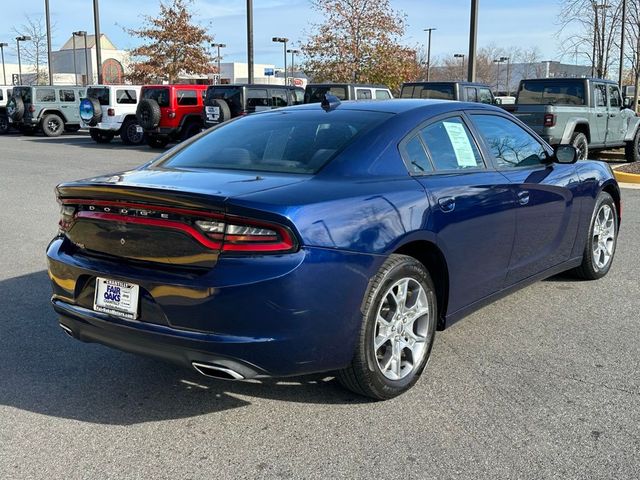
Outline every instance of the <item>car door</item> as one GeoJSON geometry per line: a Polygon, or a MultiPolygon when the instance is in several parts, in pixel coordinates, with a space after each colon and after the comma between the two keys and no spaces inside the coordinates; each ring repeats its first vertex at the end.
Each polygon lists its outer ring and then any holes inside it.
{"type": "Polygon", "coordinates": [[[624,143],[624,139],[626,131],[627,120],[622,113],[622,101],[619,89],[617,85],[609,84],[607,89],[608,97],[608,110],[607,133],[605,142],[607,146],[618,146],[624,143]]]}
{"type": "Polygon", "coordinates": [[[71,89],[60,89],[58,92],[59,96],[60,106],[61,110],[65,117],[67,123],[79,123],[80,120],[79,115],[79,111],[78,104],[75,91],[71,89]]]}
{"type": "Polygon", "coordinates": [[[401,144],[401,153],[412,175],[424,186],[431,207],[425,222],[425,228],[436,235],[438,245],[445,255],[449,272],[449,312],[453,313],[503,288],[509,264],[515,233],[516,202],[510,185],[506,178],[493,169],[488,168],[462,114],[454,114],[432,120],[417,129],[405,138],[401,144]]]}
{"type": "Polygon", "coordinates": [[[518,203],[515,240],[509,266],[507,285],[511,285],[559,264],[569,259],[575,241],[579,216],[574,199],[578,193],[579,181],[575,164],[550,163],[548,159],[551,152],[545,144],[522,126],[511,119],[498,113],[471,113],[471,119],[498,171],[509,180],[518,203]]]}
{"type": "Polygon", "coordinates": [[[607,133],[608,113],[607,90],[606,84],[593,82],[594,108],[594,113],[590,119],[591,133],[591,144],[604,145],[607,133]]]}

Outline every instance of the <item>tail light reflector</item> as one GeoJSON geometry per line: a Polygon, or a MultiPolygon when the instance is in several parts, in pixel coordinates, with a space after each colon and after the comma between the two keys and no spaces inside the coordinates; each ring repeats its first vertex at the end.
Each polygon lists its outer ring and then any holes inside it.
{"type": "Polygon", "coordinates": [[[545,114],[544,117],[544,127],[551,127],[555,126],[556,122],[556,116],[553,114],[545,114]]]}
{"type": "Polygon", "coordinates": [[[168,117],[172,119],[176,117],[176,112],[172,110],[171,109],[168,113],[168,117]]]}
{"type": "Polygon", "coordinates": [[[35,111],[35,107],[32,105],[30,105],[29,108],[29,112],[34,113],[35,111]]]}
{"type": "Polygon", "coordinates": [[[110,116],[115,116],[115,109],[111,108],[110,107],[107,111],[107,115],[110,116]]]}

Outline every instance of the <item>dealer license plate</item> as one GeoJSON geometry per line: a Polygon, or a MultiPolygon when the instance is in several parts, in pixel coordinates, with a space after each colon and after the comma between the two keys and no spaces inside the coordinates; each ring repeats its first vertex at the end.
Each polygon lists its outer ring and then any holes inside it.
{"type": "Polygon", "coordinates": [[[96,280],[96,286],[94,302],[94,310],[102,312],[132,320],[137,318],[139,294],[139,286],[131,283],[98,277],[96,280]]]}

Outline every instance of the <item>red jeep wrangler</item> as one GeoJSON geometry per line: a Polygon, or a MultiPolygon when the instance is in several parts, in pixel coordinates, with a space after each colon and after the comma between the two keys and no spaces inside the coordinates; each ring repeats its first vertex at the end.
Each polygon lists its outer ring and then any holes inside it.
{"type": "Polygon", "coordinates": [[[197,85],[177,84],[175,85],[149,85],[142,88],[141,97],[136,114],[138,122],[144,129],[147,137],[147,143],[153,148],[163,148],[172,141],[182,141],[200,132],[203,126],[202,112],[203,108],[203,99],[208,85],[197,85]]]}

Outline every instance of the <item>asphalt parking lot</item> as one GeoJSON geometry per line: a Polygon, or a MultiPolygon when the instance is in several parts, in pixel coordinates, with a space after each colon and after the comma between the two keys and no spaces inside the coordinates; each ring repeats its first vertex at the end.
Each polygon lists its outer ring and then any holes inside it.
{"type": "Polygon", "coordinates": [[[328,375],[275,381],[232,383],[204,378],[188,370],[99,346],[80,343],[64,335],[50,306],[44,250],[57,228],[58,210],[52,189],[59,182],[133,167],[158,155],[147,147],[97,146],[85,134],[53,138],[0,135],[0,305],[4,311],[0,323],[0,479],[161,478],[408,478],[634,479],[640,477],[640,255],[640,190],[623,189],[624,215],[617,256],[610,274],[603,280],[585,283],[560,276],[535,284],[479,311],[438,335],[426,374],[411,391],[392,401],[373,403],[345,391],[328,375]]]}

